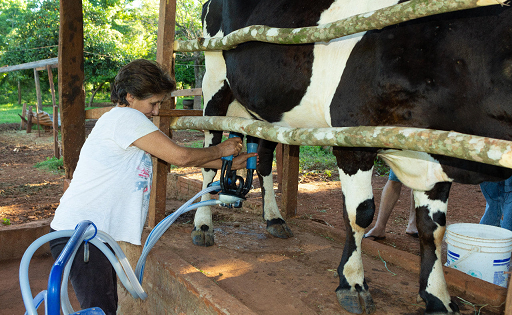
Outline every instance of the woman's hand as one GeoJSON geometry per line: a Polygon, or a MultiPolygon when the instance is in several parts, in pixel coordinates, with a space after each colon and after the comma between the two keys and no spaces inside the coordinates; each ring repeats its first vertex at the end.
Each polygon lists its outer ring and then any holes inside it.
{"type": "Polygon", "coordinates": [[[245,152],[233,158],[231,169],[234,170],[236,170],[246,168],[246,163],[249,158],[257,156],[257,153],[245,153],[245,152]]]}
{"type": "Polygon", "coordinates": [[[241,138],[237,137],[233,137],[226,140],[216,145],[217,148],[221,150],[221,156],[224,157],[233,155],[237,156],[242,149],[242,142],[241,138]]]}

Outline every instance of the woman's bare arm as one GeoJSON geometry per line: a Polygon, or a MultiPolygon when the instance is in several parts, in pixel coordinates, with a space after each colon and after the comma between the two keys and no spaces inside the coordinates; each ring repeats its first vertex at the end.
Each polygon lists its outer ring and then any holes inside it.
{"type": "MultiPolygon", "coordinates": [[[[134,141],[133,145],[171,164],[178,166],[196,166],[200,167],[206,165],[213,161],[218,160],[224,156],[237,155],[242,148],[242,143],[241,139],[236,137],[227,140],[215,146],[204,148],[193,148],[183,147],[177,144],[159,130],[157,130],[134,141]]],[[[220,162],[215,162],[216,165],[220,162]]]]}

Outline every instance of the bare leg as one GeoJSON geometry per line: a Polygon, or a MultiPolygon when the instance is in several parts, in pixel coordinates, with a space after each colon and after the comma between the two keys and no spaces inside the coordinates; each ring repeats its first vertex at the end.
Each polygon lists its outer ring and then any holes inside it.
{"type": "Polygon", "coordinates": [[[366,232],[365,237],[373,236],[376,237],[384,237],[385,235],[387,222],[389,219],[391,212],[399,198],[402,185],[402,183],[390,180],[388,180],[384,186],[380,203],[379,210],[375,226],[367,233],[366,232]]]}
{"type": "Polygon", "coordinates": [[[416,212],[414,198],[413,190],[411,190],[411,203],[409,217],[408,225],[406,229],[406,233],[409,234],[417,234],[418,232],[416,224],[416,212]]]}

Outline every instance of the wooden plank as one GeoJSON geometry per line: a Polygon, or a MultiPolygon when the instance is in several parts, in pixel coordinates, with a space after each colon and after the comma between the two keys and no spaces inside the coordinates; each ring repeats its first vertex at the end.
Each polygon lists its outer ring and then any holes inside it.
{"type": "Polygon", "coordinates": [[[58,80],[59,102],[61,109],[61,127],[63,154],[65,173],[65,178],[71,179],[77,164],[81,148],[85,140],[85,94],[83,86],[84,77],[83,38],[83,15],[82,0],[67,0],[65,1],[60,1],[60,20],[58,54],[58,80]]]}
{"type": "Polygon", "coordinates": [[[32,69],[40,67],[44,67],[49,64],[51,65],[59,63],[58,62],[58,58],[51,58],[49,59],[42,60],[21,64],[12,66],[8,66],[0,67],[0,73],[15,71],[20,70],[32,69]]]}
{"type": "Polygon", "coordinates": [[[42,111],[42,100],[40,84],[39,78],[39,74],[37,70],[35,68],[34,70],[34,75],[36,92],[37,104],[37,112],[42,111]]]}
{"type": "Polygon", "coordinates": [[[20,130],[24,129],[26,125],[27,121],[25,117],[25,116],[27,113],[27,108],[26,110],[27,104],[25,103],[23,103],[22,112],[23,113],[19,116],[23,119],[22,120],[20,124],[20,130]]]}
{"type": "MultiPolygon", "coordinates": [[[[174,54],[173,49],[175,33],[176,9],[176,0],[160,0],[158,29],[157,42],[157,56],[156,61],[160,63],[164,68],[168,70],[172,79],[175,79],[174,68],[174,54]]],[[[153,158],[153,179],[148,216],[148,224],[150,228],[155,227],[161,220],[165,218],[167,175],[171,166],[164,161],[159,159],[153,158]]],[[[171,136],[169,128],[170,124],[170,117],[162,116],[156,116],[152,120],[164,134],[171,136]]],[[[175,108],[175,99],[170,97],[170,100],[162,103],[160,107],[163,111],[175,108]]]]}
{"type": "Polygon", "coordinates": [[[53,64],[49,65],[48,65],[40,67],[34,68],[39,71],[47,70],[47,67],[49,66],[53,69],[59,68],[58,67],[58,63],[53,64]]]}
{"type": "Polygon", "coordinates": [[[30,106],[28,111],[27,118],[27,127],[26,131],[27,133],[31,133],[32,125],[33,115],[32,106],[30,106]]]}
{"type": "Polygon", "coordinates": [[[176,90],[171,93],[172,98],[173,97],[194,96],[202,96],[202,89],[200,88],[192,88],[194,89],[190,89],[176,90]]]}
{"type": "Polygon", "coordinates": [[[201,110],[193,110],[169,109],[160,109],[159,114],[159,116],[166,117],[172,117],[191,116],[203,116],[203,111],[201,110]]]}
{"type": "Polygon", "coordinates": [[[21,103],[21,83],[19,79],[18,81],[18,105],[22,104],[21,103]]]}
{"type": "Polygon", "coordinates": [[[282,211],[284,211],[284,218],[288,219],[296,216],[297,201],[298,183],[299,159],[299,152],[300,146],[290,145],[283,145],[283,172],[282,197],[282,211]]]}
{"type": "Polygon", "coordinates": [[[505,304],[505,310],[504,315],[512,315],[512,287],[511,283],[510,278],[512,275],[509,271],[508,276],[508,286],[506,299],[505,304]]]}
{"type": "Polygon", "coordinates": [[[102,108],[98,108],[85,110],[85,119],[98,119],[105,113],[111,110],[114,107],[106,107],[102,108]]]}
{"type": "Polygon", "coordinates": [[[52,69],[51,65],[47,65],[48,76],[51,94],[52,98],[53,112],[53,122],[52,127],[53,127],[54,149],[54,155],[58,160],[60,157],[60,152],[58,142],[58,117],[59,113],[58,111],[58,107],[56,103],[55,90],[54,86],[52,69]]]}
{"type": "Polygon", "coordinates": [[[277,192],[282,192],[283,172],[283,145],[282,143],[278,143],[276,147],[275,156],[276,160],[277,178],[278,187],[277,192]]]}

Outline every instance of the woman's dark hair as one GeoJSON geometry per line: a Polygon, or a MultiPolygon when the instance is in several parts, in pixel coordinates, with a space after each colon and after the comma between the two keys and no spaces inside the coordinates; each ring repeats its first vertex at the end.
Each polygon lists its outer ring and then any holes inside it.
{"type": "Polygon", "coordinates": [[[175,88],[175,83],[170,77],[168,73],[156,62],[143,59],[137,59],[122,67],[116,77],[113,84],[111,84],[111,99],[112,103],[122,105],[129,105],[126,99],[127,93],[129,93],[136,98],[142,100],[149,98],[154,95],[159,94],[166,94],[172,92],[175,88]]]}

